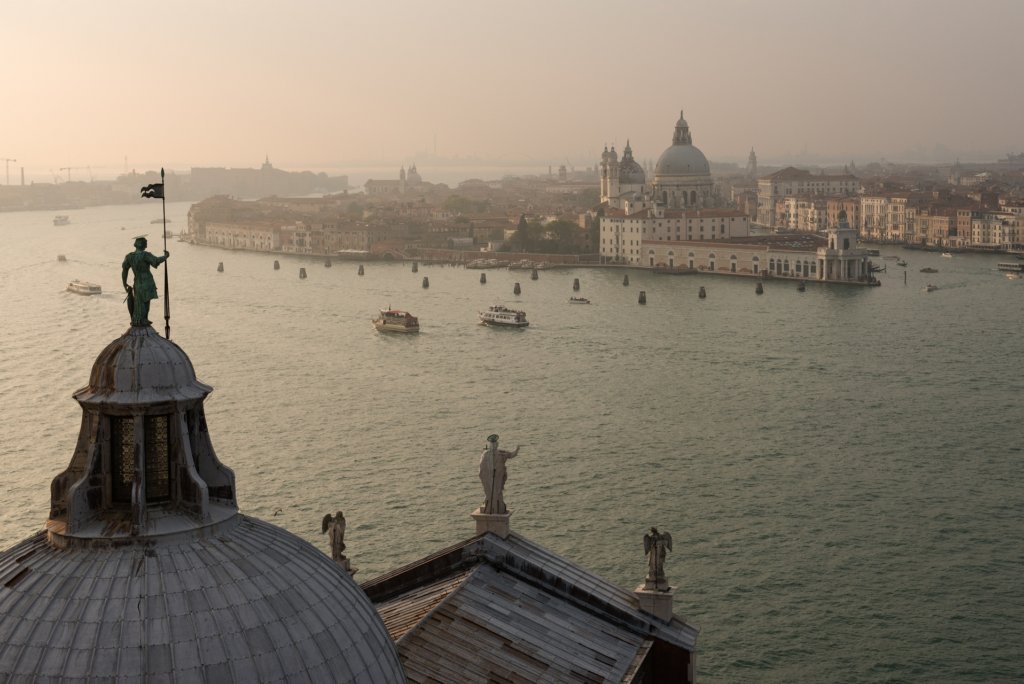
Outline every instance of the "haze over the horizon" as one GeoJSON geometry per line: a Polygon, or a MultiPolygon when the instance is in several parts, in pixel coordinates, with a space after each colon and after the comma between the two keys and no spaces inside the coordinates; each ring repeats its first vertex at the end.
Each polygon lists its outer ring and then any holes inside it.
{"type": "Polygon", "coordinates": [[[752,146],[764,163],[792,159],[946,161],[953,157],[990,159],[1023,149],[1019,30],[1024,23],[1024,2],[1013,0],[909,0],[849,2],[789,0],[771,2],[655,0],[625,5],[608,1],[501,3],[432,2],[342,3],[323,0],[142,3],[119,0],[97,3],[41,1],[6,4],[0,11],[0,43],[3,47],[0,159],[13,158],[30,173],[63,167],[134,168],[258,165],[266,154],[278,168],[329,168],[409,162],[424,158],[533,164],[595,164],[605,143],[622,147],[628,138],[639,159],[655,159],[668,144],[680,109],[684,109],[697,144],[712,161],[743,161],[752,146]]]}

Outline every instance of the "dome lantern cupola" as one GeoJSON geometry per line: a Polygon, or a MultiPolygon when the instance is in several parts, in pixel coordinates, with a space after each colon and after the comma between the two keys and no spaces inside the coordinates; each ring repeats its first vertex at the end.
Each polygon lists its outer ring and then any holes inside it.
{"type": "Polygon", "coordinates": [[[207,430],[202,401],[213,389],[197,379],[190,359],[177,344],[160,336],[149,326],[133,326],[101,352],[92,368],[89,384],[73,394],[84,412],[77,445],[69,467],[54,479],[51,486],[50,532],[58,538],[139,537],[201,527],[236,514],[234,473],[216,458],[207,430]]]}

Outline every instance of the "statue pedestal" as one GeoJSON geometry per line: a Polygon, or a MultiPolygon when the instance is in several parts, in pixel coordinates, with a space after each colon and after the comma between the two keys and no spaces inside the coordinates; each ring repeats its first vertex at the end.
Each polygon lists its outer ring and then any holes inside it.
{"type": "Polygon", "coordinates": [[[642,585],[633,592],[638,600],[640,609],[668,623],[673,618],[673,596],[674,592],[672,588],[668,586],[665,590],[647,589],[646,585],[642,585]]]}
{"type": "Polygon", "coordinates": [[[470,515],[476,520],[476,534],[482,534],[486,532],[490,532],[495,534],[503,539],[507,538],[510,533],[510,521],[511,511],[501,514],[491,514],[483,513],[479,508],[470,515]]]}

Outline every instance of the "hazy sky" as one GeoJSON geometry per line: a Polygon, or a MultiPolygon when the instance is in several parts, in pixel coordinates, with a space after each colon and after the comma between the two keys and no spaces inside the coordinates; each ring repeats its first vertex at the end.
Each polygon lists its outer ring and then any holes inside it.
{"type": "Polygon", "coordinates": [[[753,145],[763,162],[805,152],[812,157],[906,159],[915,148],[930,156],[939,143],[964,157],[1024,150],[1023,0],[815,0],[457,1],[253,0],[81,1],[6,0],[0,8],[0,157],[14,157],[28,172],[65,167],[128,167],[257,166],[266,154],[278,168],[345,168],[350,165],[404,163],[437,155],[542,164],[595,163],[605,142],[622,147],[628,137],[639,159],[656,158],[669,143],[679,108],[684,109],[697,144],[711,160],[742,161],[753,145]]]}

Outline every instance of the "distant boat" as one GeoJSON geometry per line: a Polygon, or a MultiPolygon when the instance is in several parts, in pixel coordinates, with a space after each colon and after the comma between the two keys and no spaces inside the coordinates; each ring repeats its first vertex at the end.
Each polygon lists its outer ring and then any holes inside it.
{"type": "Polygon", "coordinates": [[[525,312],[508,308],[501,305],[493,305],[488,308],[488,310],[479,314],[481,323],[489,326],[508,327],[525,327],[529,325],[525,312]]]}
{"type": "Polygon", "coordinates": [[[569,303],[576,304],[589,304],[591,303],[589,299],[582,297],[578,297],[574,296],[569,298],[569,303]]]}
{"type": "Polygon", "coordinates": [[[937,273],[938,271],[939,270],[930,267],[927,267],[920,269],[920,272],[925,273],[937,273]]]}
{"type": "Polygon", "coordinates": [[[906,261],[902,259],[898,259],[896,262],[897,267],[898,266],[904,267],[908,266],[906,261]]]}
{"type": "Polygon", "coordinates": [[[797,290],[800,292],[804,292],[806,288],[806,282],[804,281],[800,281],[797,290]]]}
{"type": "Polygon", "coordinates": [[[65,215],[56,215],[53,219],[53,226],[60,226],[67,225],[71,222],[69,216],[65,215]]]}
{"type": "Polygon", "coordinates": [[[417,318],[409,313],[401,310],[389,309],[380,310],[380,315],[372,321],[375,328],[380,332],[416,333],[420,330],[417,318]]]}
{"type": "Polygon", "coordinates": [[[931,292],[935,291],[939,288],[938,287],[932,284],[927,284],[925,290],[927,292],[931,292]]]}
{"type": "Polygon", "coordinates": [[[947,258],[952,258],[953,256],[953,254],[948,252],[943,252],[941,255],[942,257],[947,258]]]}
{"type": "Polygon", "coordinates": [[[76,279],[70,282],[67,287],[67,291],[77,294],[84,295],[98,295],[103,293],[100,285],[93,283],[82,281],[76,279]]]}
{"type": "MultiPolygon", "coordinates": [[[[149,222],[152,224],[160,224],[164,222],[163,219],[153,219],[149,222]]],[[[165,223],[171,223],[172,221],[171,219],[167,219],[165,223]]]]}

